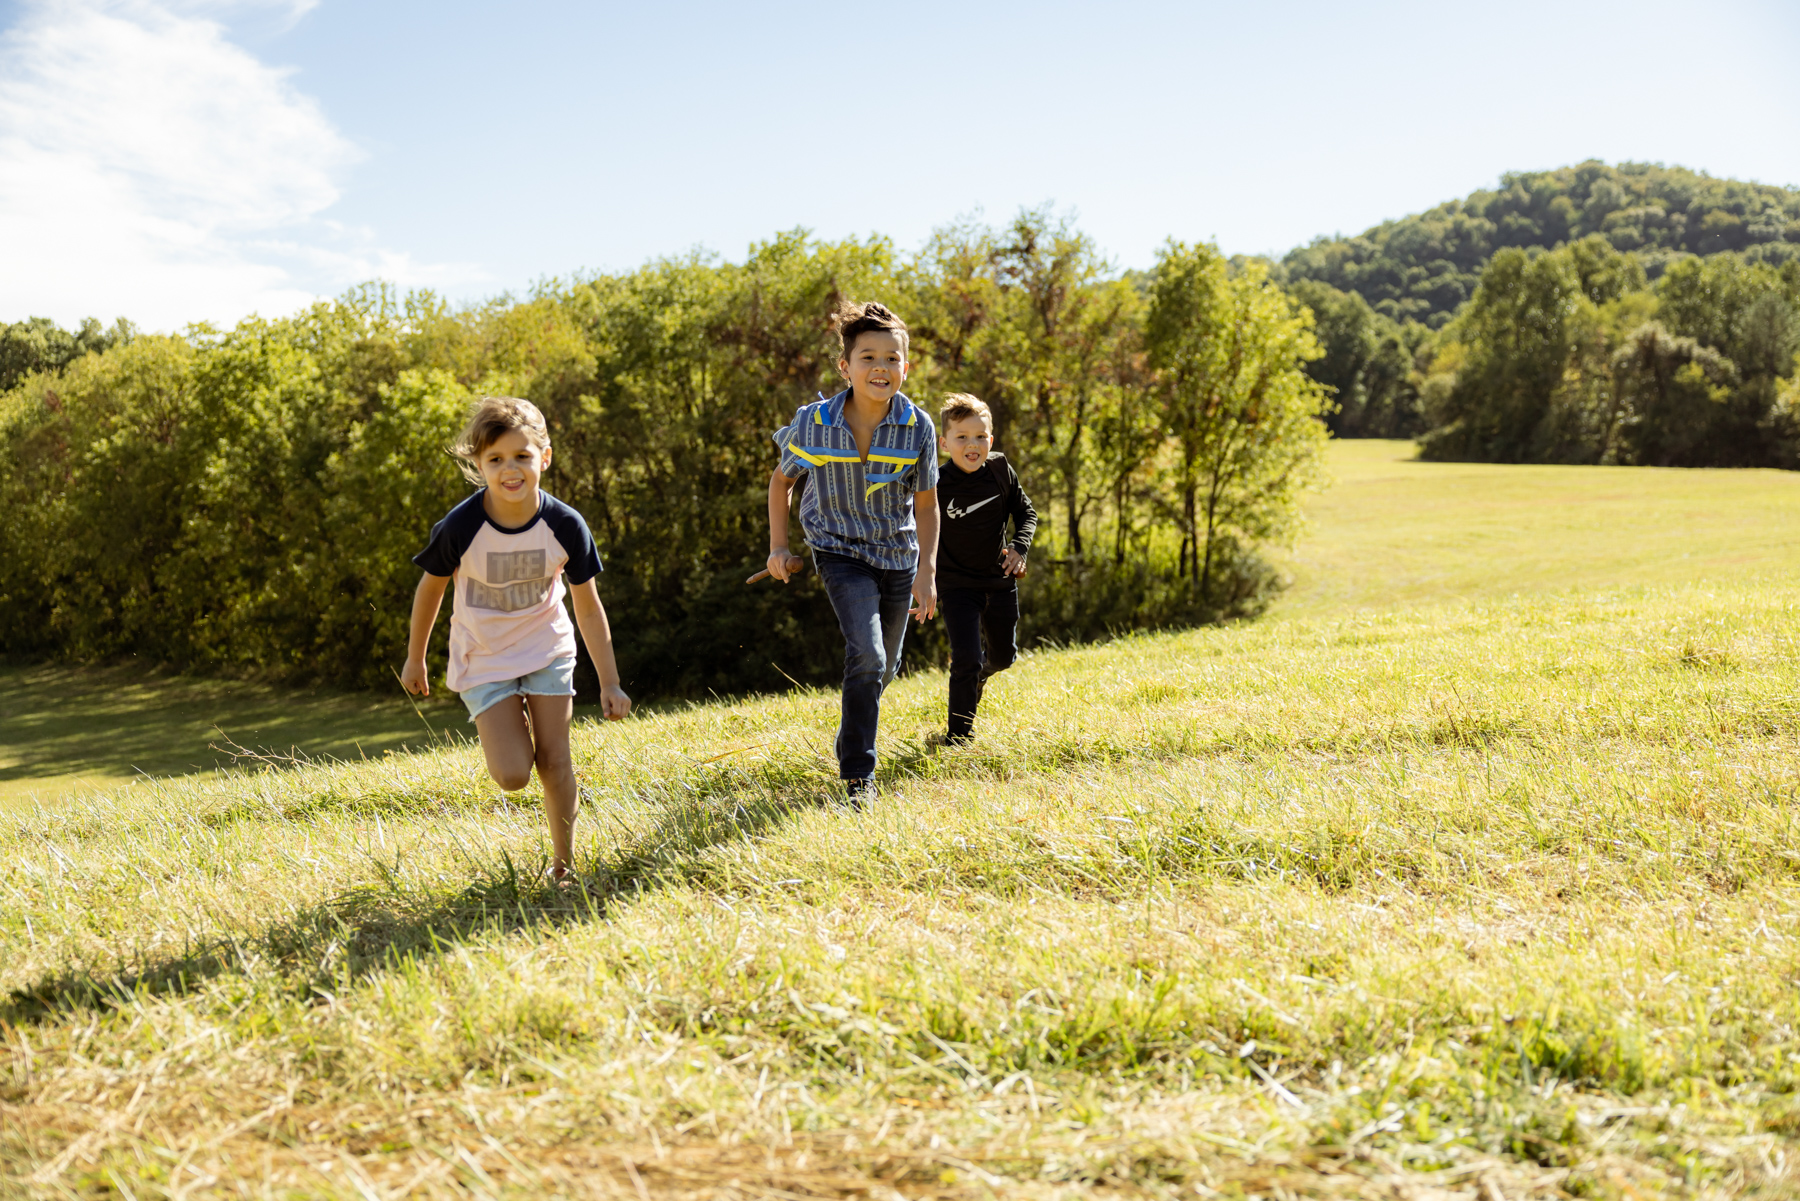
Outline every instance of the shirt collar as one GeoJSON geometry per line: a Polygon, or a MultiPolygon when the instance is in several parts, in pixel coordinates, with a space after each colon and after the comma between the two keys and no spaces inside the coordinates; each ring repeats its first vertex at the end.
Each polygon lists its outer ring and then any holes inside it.
{"type": "MultiPolygon", "coordinates": [[[[896,392],[880,425],[890,424],[908,426],[915,424],[917,419],[917,408],[905,394],[896,392]]],[[[848,388],[827,399],[821,393],[821,400],[825,400],[825,425],[843,425],[843,414],[851,394],[848,388]]]]}

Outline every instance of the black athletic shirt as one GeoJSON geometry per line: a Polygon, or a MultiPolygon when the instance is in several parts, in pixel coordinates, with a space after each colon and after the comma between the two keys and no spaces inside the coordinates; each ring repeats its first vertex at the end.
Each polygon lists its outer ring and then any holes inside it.
{"type": "Polygon", "coordinates": [[[1001,589],[1014,583],[1001,569],[1001,555],[1009,543],[1006,534],[1009,517],[1015,529],[1009,545],[1021,555],[1028,553],[1037,523],[1036,513],[1015,472],[1003,455],[995,453],[974,473],[946,461],[939,471],[937,489],[940,523],[936,578],[938,588],[1001,589]]]}

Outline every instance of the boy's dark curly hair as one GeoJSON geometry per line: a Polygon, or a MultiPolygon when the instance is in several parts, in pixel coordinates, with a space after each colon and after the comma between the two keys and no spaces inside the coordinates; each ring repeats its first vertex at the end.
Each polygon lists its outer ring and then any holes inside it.
{"type": "Polygon", "coordinates": [[[904,353],[908,347],[909,340],[907,325],[880,302],[857,303],[845,300],[840,302],[831,319],[832,326],[840,338],[842,358],[847,359],[859,336],[866,332],[884,331],[896,334],[900,339],[904,353]]]}

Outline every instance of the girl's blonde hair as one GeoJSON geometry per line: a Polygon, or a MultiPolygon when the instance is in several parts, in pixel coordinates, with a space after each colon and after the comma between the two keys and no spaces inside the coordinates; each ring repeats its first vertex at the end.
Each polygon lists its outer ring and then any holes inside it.
{"type": "Polygon", "coordinates": [[[501,436],[514,429],[523,431],[529,442],[541,450],[551,447],[547,423],[541,411],[529,401],[514,397],[486,396],[472,406],[468,420],[449,452],[459,460],[458,466],[465,478],[476,485],[485,482],[478,465],[479,456],[501,436]]]}

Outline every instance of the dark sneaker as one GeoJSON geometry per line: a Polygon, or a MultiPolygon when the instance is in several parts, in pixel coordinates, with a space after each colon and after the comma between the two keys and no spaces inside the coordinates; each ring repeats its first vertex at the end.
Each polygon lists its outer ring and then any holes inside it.
{"type": "Polygon", "coordinates": [[[934,733],[926,737],[926,745],[932,747],[953,747],[966,745],[973,741],[973,733],[934,733]]]}
{"type": "Polygon", "coordinates": [[[877,786],[872,778],[846,780],[846,802],[853,811],[861,811],[874,802],[878,793],[877,786]]]}

